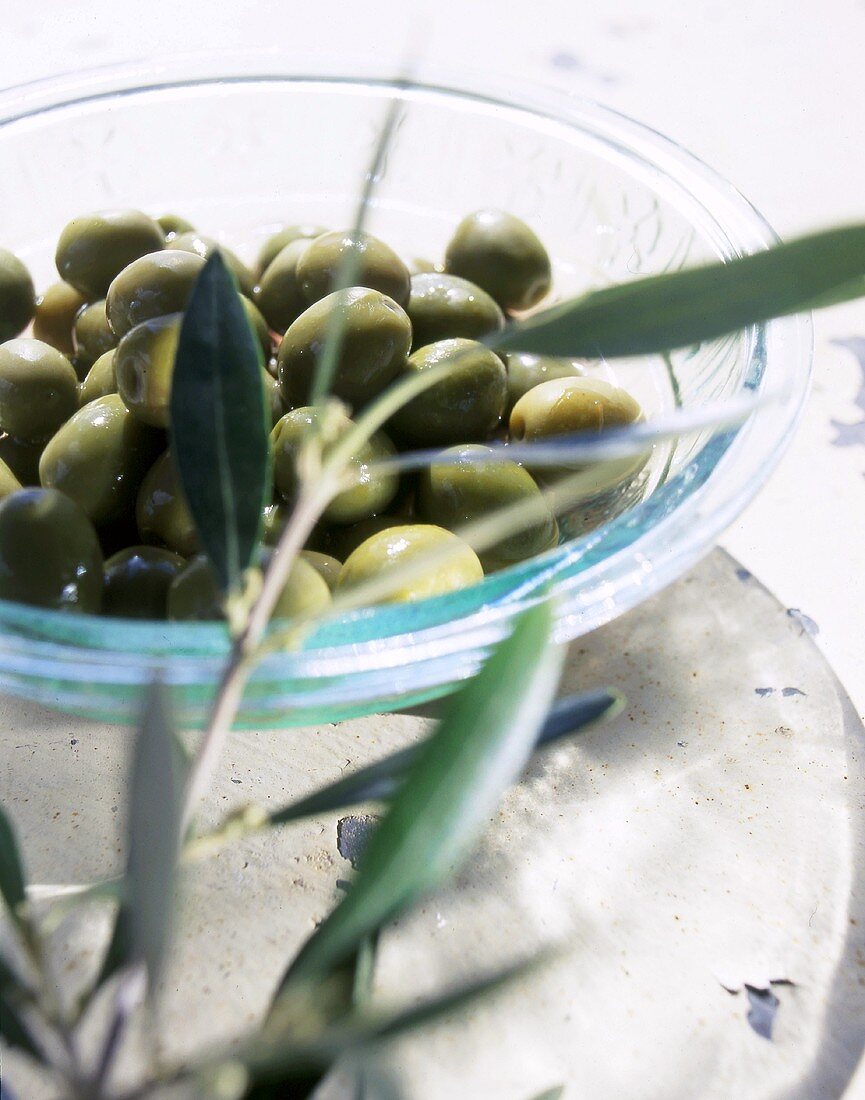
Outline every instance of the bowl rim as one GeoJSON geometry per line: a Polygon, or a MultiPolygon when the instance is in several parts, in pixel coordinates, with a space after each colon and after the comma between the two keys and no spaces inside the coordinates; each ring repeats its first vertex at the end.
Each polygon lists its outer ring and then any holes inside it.
{"type": "MultiPolygon", "coordinates": [[[[708,220],[701,228],[723,259],[763,249],[779,239],[766,220],[732,184],[670,138],[612,108],[544,83],[428,66],[410,80],[395,75],[386,59],[356,61],[307,55],[302,59],[283,50],[229,50],[121,63],[56,75],[0,91],[0,128],[41,114],[117,97],[194,86],[273,82],[374,87],[410,97],[422,95],[452,97],[540,118],[595,136],[690,204],[700,208],[708,220]]],[[[773,355],[790,358],[784,418],[759,465],[751,469],[746,484],[702,510],[707,486],[736,451],[734,444],[753,432],[760,410],[737,428],[717,433],[701,451],[716,450],[705,483],[639,536],[641,553],[636,553],[633,539],[578,573],[581,584],[596,584],[595,601],[582,598],[560,610],[557,636],[563,641],[614,616],[669,582],[695,562],[758,491],[788,444],[807,394],[812,366],[813,336],[810,315],[801,314],[748,329],[753,356],[765,366],[773,355]],[[647,574],[646,564],[653,548],[658,551],[647,574]],[[691,519],[697,531],[682,537],[691,519]]],[[[103,657],[141,667],[170,632],[176,647],[193,651],[170,659],[176,677],[211,675],[228,648],[222,624],[183,624],[116,620],[77,613],[51,611],[0,601],[0,631],[13,631],[22,661],[43,665],[45,673],[87,656],[100,665],[103,657]]],[[[347,613],[334,620],[343,632],[363,623],[366,640],[320,645],[314,633],[300,652],[281,656],[281,670],[315,675],[316,655],[329,666],[342,650],[351,662],[365,649],[382,661],[407,647],[434,646],[448,630],[420,612],[452,601],[453,594],[410,605],[392,605],[347,613]]],[[[458,613],[446,626],[460,623],[461,645],[485,645],[503,632],[516,600],[523,606],[542,598],[542,584],[560,578],[578,543],[581,554],[599,543],[594,533],[486,579],[465,592],[489,591],[491,598],[468,615],[458,613]]],[[[9,650],[1,646],[0,670],[8,666],[9,650]]],[[[266,658],[258,668],[264,676],[273,659],[266,658]]],[[[606,533],[624,517],[617,518],[599,530],[606,533]]]]}

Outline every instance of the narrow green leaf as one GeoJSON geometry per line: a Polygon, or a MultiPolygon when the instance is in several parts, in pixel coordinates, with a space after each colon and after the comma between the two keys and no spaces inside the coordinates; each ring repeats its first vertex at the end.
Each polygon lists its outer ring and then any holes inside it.
{"type": "Polygon", "coordinates": [[[558,304],[510,327],[486,341],[498,350],[517,350],[541,354],[609,358],[656,353],[697,344],[772,318],[862,296],[865,271],[865,225],[852,225],[809,235],[748,256],[676,272],[637,279],[558,304]]]}
{"type": "Polygon", "coordinates": [[[4,994],[0,994],[0,1035],[9,1046],[18,1049],[40,1063],[44,1062],[44,1056],[23,1016],[19,1012],[11,1000],[4,994]]]}
{"type": "Polygon", "coordinates": [[[238,586],[243,571],[251,564],[260,539],[263,509],[268,497],[270,481],[269,432],[262,378],[262,353],[239,298],[236,282],[217,251],[206,262],[196,282],[181,327],[172,382],[170,409],[172,447],[178,474],[204,548],[225,591],[238,586]]]}
{"type": "Polygon", "coordinates": [[[563,1084],[543,1091],[540,1093],[532,1097],[531,1100],[560,1100],[564,1095],[565,1088],[563,1084]]]}
{"type": "Polygon", "coordinates": [[[378,829],[373,834],[363,856],[360,872],[349,893],[306,943],[281,982],[281,988],[324,975],[350,954],[363,938],[455,871],[491,815],[501,794],[520,773],[530,754],[555,690],[562,654],[550,644],[552,611],[546,602],[521,614],[510,637],[498,646],[479,674],[451,699],[444,718],[425,746],[378,829]]]}
{"type": "Polygon", "coordinates": [[[94,990],[106,983],[112,976],[129,963],[133,956],[132,939],[132,924],[130,916],[128,903],[123,899],[117,907],[112,926],[112,932],[99,973],[94,983],[94,990]]]}
{"type": "Polygon", "coordinates": [[[0,808],[0,892],[12,916],[17,919],[18,907],[25,901],[25,876],[16,838],[11,822],[4,811],[0,808]]]}

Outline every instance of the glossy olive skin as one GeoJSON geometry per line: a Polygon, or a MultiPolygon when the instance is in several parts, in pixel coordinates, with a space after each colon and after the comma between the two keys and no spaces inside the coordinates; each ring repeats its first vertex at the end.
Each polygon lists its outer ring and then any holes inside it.
{"type": "Polygon", "coordinates": [[[155,219],[165,234],[166,243],[182,233],[195,233],[195,228],[188,220],[181,216],[170,212],[166,212],[155,219]]]}
{"type": "Polygon", "coordinates": [[[78,403],[77,395],[78,381],[76,373],[68,359],[55,349],[40,341],[28,338],[16,338],[0,345],[0,429],[19,439],[34,442],[50,438],[74,412],[78,403]]]}
{"type": "Polygon", "coordinates": [[[357,250],[361,259],[354,274],[354,284],[374,289],[391,298],[403,307],[408,303],[410,291],[410,276],[406,265],[388,245],[369,234],[362,234],[357,239],[351,230],[327,232],[314,239],[297,261],[297,275],[303,295],[308,303],[316,302],[332,292],[347,251],[357,250]]]}
{"type": "Polygon", "coordinates": [[[75,347],[75,362],[80,377],[86,373],[99,357],[118,346],[118,338],[109,325],[105,300],[100,300],[84,306],[75,317],[73,336],[75,347]]]}
{"type": "Polygon", "coordinates": [[[406,266],[412,276],[437,272],[441,273],[442,267],[422,257],[413,257],[406,260],[406,266]]]}
{"type": "MultiPolygon", "coordinates": [[[[383,432],[377,432],[350,457],[345,474],[353,479],[353,486],[340,493],[332,500],[323,513],[324,520],[331,523],[352,524],[384,510],[396,495],[399,485],[398,475],[372,470],[372,464],[394,456],[395,448],[383,432]]],[[[321,412],[318,408],[302,407],[284,414],[271,433],[275,487],[278,493],[289,503],[295,499],[299,485],[296,467],[297,457],[302,441],[308,437],[314,424],[321,424],[321,412]]],[[[329,412],[327,424],[328,437],[324,447],[325,457],[330,449],[330,441],[337,442],[354,427],[352,420],[337,412],[329,412]]]]}
{"type": "Polygon", "coordinates": [[[261,374],[265,400],[265,405],[271,428],[276,426],[287,411],[285,406],[279,382],[262,366],[261,374]]]}
{"type": "Polygon", "coordinates": [[[32,279],[26,266],[12,253],[5,249],[0,248],[0,343],[19,335],[31,321],[35,313],[36,297],[32,279]]]}
{"type": "Polygon", "coordinates": [[[128,332],[121,340],[116,350],[114,364],[117,392],[136,419],[149,426],[166,428],[169,423],[169,406],[174,363],[182,320],[182,314],[172,314],[145,321],[128,332]]]}
{"type": "MultiPolygon", "coordinates": [[[[172,620],[217,620],[223,618],[222,597],[214,572],[207,559],[202,555],[193,559],[170,586],[168,596],[168,617],[172,620]]],[[[273,618],[290,618],[317,614],[327,608],[332,601],[330,591],[325,581],[312,565],[301,557],[295,563],[274,610],[273,618]]]]}
{"type": "Polygon", "coordinates": [[[106,299],[106,311],[112,329],[119,339],[137,325],[152,318],[182,312],[187,304],[196,280],[204,264],[204,260],[194,253],[167,248],[138,258],[121,271],[111,283],[106,299]]]}
{"type": "Polygon", "coordinates": [[[305,238],[299,238],[286,245],[271,261],[262,275],[260,283],[255,292],[254,300],[272,330],[284,334],[290,325],[306,308],[308,303],[302,292],[297,275],[298,260],[312,243],[305,238]]]}
{"type": "Polygon", "coordinates": [[[144,477],[137,498],[135,512],[139,535],[143,542],[161,544],[186,557],[198,553],[201,547],[193,518],[185,499],[170,451],[166,451],[156,461],[144,477]]]}
{"type": "Polygon", "coordinates": [[[558,540],[557,522],[534,479],[523,467],[512,461],[478,461],[478,457],[490,453],[489,448],[478,445],[466,445],[450,449],[462,459],[458,464],[436,463],[421,472],[418,478],[417,502],[418,514],[425,521],[452,530],[494,514],[501,509],[519,507],[526,520],[533,521],[490,548],[475,545],[469,536],[462,536],[477,551],[486,571],[502,568],[533,556],[555,546],[558,540]]]}
{"type": "Polygon", "coordinates": [[[114,554],[105,561],[102,613],[108,616],[152,620],[166,619],[169,587],[186,566],[186,560],[176,553],[152,546],[130,546],[114,554]]]}
{"type": "Polygon", "coordinates": [[[266,364],[273,355],[274,347],[270,329],[262,313],[252,300],[241,294],[239,299],[243,307],[252,330],[262,348],[263,359],[266,364]]]}
{"type": "Polygon", "coordinates": [[[102,556],[97,536],[92,524],[77,504],[63,494],[52,489],[22,489],[0,501],[0,598],[51,609],[94,613],[99,610],[102,592],[102,556]]]}
{"type": "Polygon", "coordinates": [[[574,359],[519,352],[507,352],[504,357],[508,378],[508,414],[520,398],[531,389],[550,379],[581,377],[585,375],[585,368],[579,360],[574,359]]]}
{"type": "Polygon", "coordinates": [[[531,441],[574,432],[598,432],[604,429],[631,424],[640,417],[640,405],[625,391],[599,379],[565,377],[551,380],[531,389],[514,406],[510,418],[511,439],[531,441]]]}
{"type": "Polygon", "coordinates": [[[410,524],[385,530],[367,539],[349,556],[341,569],[336,592],[344,592],[372,580],[395,575],[399,569],[428,555],[431,559],[418,574],[394,581],[394,588],[375,602],[410,602],[455,591],[483,580],[483,569],[475,552],[456,535],[440,527],[422,524],[410,524]]]}
{"type": "Polygon", "coordinates": [[[310,550],[303,550],[300,555],[302,559],[310,564],[323,579],[331,593],[335,590],[342,564],[338,559],[328,554],[310,550]]]}
{"type": "Polygon", "coordinates": [[[0,436],[0,459],[5,463],[23,487],[40,486],[38,467],[45,441],[39,441],[35,442],[18,439],[3,432],[0,436]]]}
{"type": "Polygon", "coordinates": [[[445,252],[445,270],[474,282],[488,292],[505,311],[522,311],[530,308],[540,301],[550,289],[552,278],[550,259],[542,243],[530,227],[513,215],[500,210],[484,209],[469,215],[460,222],[445,252]]]}
{"type": "Polygon", "coordinates": [[[0,500],[1,500],[22,488],[21,483],[7,464],[0,457],[0,500]]]}
{"type": "Polygon", "coordinates": [[[254,277],[249,269],[232,250],[211,237],[193,231],[179,234],[166,244],[167,249],[193,253],[205,260],[216,250],[220,251],[225,262],[234,275],[243,294],[252,298],[255,282],[254,277]]]}
{"type": "Polygon", "coordinates": [[[500,425],[507,405],[507,379],[504,363],[496,354],[478,342],[464,339],[451,339],[438,342],[416,350],[407,361],[404,374],[420,373],[450,362],[454,363],[454,370],[410,401],[394,415],[388,425],[397,441],[405,447],[447,445],[488,439],[500,425]]]}
{"type": "Polygon", "coordinates": [[[278,350],[278,376],[288,408],[296,408],[308,404],[313,377],[332,314],[339,309],[344,311],[344,326],[342,346],[330,391],[354,409],[362,408],[393,381],[403,369],[411,341],[411,325],[407,314],[394,300],[375,290],[362,287],[352,287],[345,291],[332,293],[308,308],[287,330],[278,350]]]}
{"type": "Polygon", "coordinates": [[[267,238],[260,250],[257,259],[255,270],[260,279],[264,274],[277,255],[293,242],[297,240],[311,240],[327,232],[325,227],[310,225],[287,225],[267,238]]]}
{"type": "Polygon", "coordinates": [[[410,517],[399,515],[392,512],[377,515],[348,526],[337,525],[323,529],[323,536],[320,543],[321,550],[344,562],[358,546],[374,535],[391,528],[404,526],[411,521],[410,517]]]}
{"type": "Polygon", "coordinates": [[[412,326],[414,349],[445,339],[458,337],[476,339],[503,328],[505,320],[503,312],[491,296],[479,287],[457,276],[437,273],[413,275],[411,282],[411,290],[407,310],[412,326]]]}
{"type": "Polygon", "coordinates": [[[45,292],[37,299],[33,324],[33,337],[49,344],[71,359],[75,352],[73,337],[75,317],[86,304],[86,299],[80,292],[62,281],[58,281],[47,288],[45,292]]]}
{"type": "Polygon", "coordinates": [[[77,411],[46,445],[40,461],[40,480],[44,487],[58,489],[76,501],[97,526],[121,519],[132,509],[143,478],[163,445],[161,434],[136,421],[116,393],[92,401],[77,411]]]}
{"type": "Polygon", "coordinates": [[[61,232],[55,255],[56,265],[61,278],[81,292],[89,302],[104,298],[113,278],[139,256],[162,249],[165,236],[159,224],[139,210],[116,210],[95,213],[74,218],[61,232]]]}
{"type": "Polygon", "coordinates": [[[116,351],[112,350],[99,357],[90,369],[79,388],[79,406],[82,407],[94,400],[117,392],[117,387],[114,362],[116,351]]]}
{"type": "Polygon", "coordinates": [[[287,521],[291,513],[291,509],[282,502],[267,504],[263,510],[262,525],[262,541],[265,546],[273,547],[277,544],[287,521]]]}

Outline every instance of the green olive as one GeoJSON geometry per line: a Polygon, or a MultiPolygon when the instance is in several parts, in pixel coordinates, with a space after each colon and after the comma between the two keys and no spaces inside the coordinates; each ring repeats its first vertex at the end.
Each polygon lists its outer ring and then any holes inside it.
{"type": "Polygon", "coordinates": [[[451,530],[492,515],[501,509],[519,507],[521,528],[489,548],[474,543],[470,537],[462,535],[479,555],[486,571],[505,567],[538,554],[556,545],[558,540],[557,522],[534,479],[522,466],[512,461],[482,461],[476,456],[490,455],[490,448],[478,445],[465,445],[444,453],[460,455],[457,463],[434,463],[421,473],[418,480],[418,514],[426,521],[451,530]]]}
{"type": "Polygon", "coordinates": [[[22,488],[21,483],[7,464],[0,457],[0,500],[1,500],[22,488]]]}
{"type": "Polygon", "coordinates": [[[171,314],[143,322],[125,334],[117,348],[115,356],[115,371],[118,393],[134,416],[143,423],[156,427],[167,427],[169,423],[169,408],[172,376],[183,314],[171,314]]]}
{"type": "Polygon", "coordinates": [[[12,253],[0,247],[0,342],[16,337],[22,332],[34,317],[36,302],[34,286],[29,272],[24,264],[12,253]]]}
{"type": "Polygon", "coordinates": [[[29,488],[10,495],[0,502],[0,598],[51,609],[92,613],[99,611],[102,590],[102,556],[97,536],[90,520],[73,500],[53,489],[29,488]]]}
{"type": "Polygon", "coordinates": [[[346,560],[340,572],[336,591],[343,592],[373,580],[393,578],[394,587],[375,602],[410,602],[455,591],[483,580],[483,570],[477,555],[462,539],[441,527],[419,524],[412,524],[387,529],[367,539],[346,560]],[[399,577],[401,569],[417,569],[410,575],[399,577]]]}
{"type": "Polygon", "coordinates": [[[403,307],[408,303],[410,289],[410,276],[405,264],[389,246],[372,235],[362,233],[359,237],[351,230],[326,232],[313,240],[308,248],[304,250],[297,263],[297,277],[308,304],[316,302],[333,291],[347,253],[355,252],[357,256],[357,268],[353,273],[353,284],[373,289],[391,298],[403,307]]]}
{"type": "Polygon", "coordinates": [[[357,286],[331,294],[308,308],[289,327],[280,345],[278,356],[278,371],[284,397],[289,408],[308,404],[314,374],[332,317],[336,311],[342,311],[343,339],[330,391],[354,409],[362,408],[393,381],[403,368],[411,344],[411,324],[404,310],[392,299],[375,290],[357,286]]]}
{"type": "Polygon", "coordinates": [[[130,546],[112,555],[104,562],[104,584],[102,606],[103,613],[110,616],[139,619],[158,620],[166,618],[169,587],[186,566],[186,560],[176,553],[151,546],[130,546]]]}
{"type": "Polygon", "coordinates": [[[544,382],[555,378],[584,376],[585,368],[579,360],[569,358],[549,356],[518,352],[509,352],[504,355],[508,378],[509,403],[508,412],[525,393],[544,382]]]}
{"type": "MultiPolygon", "coordinates": [[[[398,475],[372,470],[373,464],[394,456],[396,450],[383,432],[376,432],[367,442],[358,448],[348,461],[346,475],[352,482],[351,487],[336,495],[323,512],[324,521],[335,523],[351,524],[382,511],[395,498],[399,485],[398,475]]],[[[302,407],[286,413],[274,428],[271,437],[274,460],[274,480],[277,491],[290,503],[295,499],[298,488],[296,463],[300,444],[310,435],[313,424],[322,424],[322,411],[316,407],[302,407]]],[[[333,444],[342,439],[355,425],[350,419],[340,413],[328,410],[325,425],[324,454],[327,455],[333,444]]]]}
{"type": "Polygon", "coordinates": [[[263,276],[265,272],[276,257],[286,246],[297,240],[310,240],[320,236],[328,231],[323,227],[311,225],[288,225],[271,235],[262,245],[257,258],[256,271],[259,277],[263,276]]]}
{"type": "Polygon", "coordinates": [[[68,359],[48,344],[29,338],[16,338],[0,345],[0,429],[17,438],[33,442],[49,438],[76,410],[78,402],[77,392],[78,382],[74,369],[68,359]]]}
{"type": "Polygon", "coordinates": [[[193,518],[185,499],[170,451],[166,451],[156,461],[144,477],[138,494],[135,512],[140,537],[144,542],[164,545],[182,555],[188,557],[198,552],[201,546],[193,518]]]}
{"type": "MultiPolygon", "coordinates": [[[[192,560],[185,569],[171,584],[168,595],[168,617],[173,620],[217,620],[223,618],[223,598],[216,577],[207,558],[201,555],[192,560]]],[[[331,603],[330,591],[324,579],[309,562],[300,557],[294,564],[274,610],[273,618],[289,618],[314,615],[326,609],[331,603]]]]}
{"type": "Polygon", "coordinates": [[[299,257],[307,250],[311,242],[303,237],[291,242],[276,255],[262,274],[260,285],[256,288],[255,301],[271,329],[283,334],[292,322],[305,310],[308,304],[302,292],[297,276],[297,265],[299,257]]]}
{"type": "Polygon", "coordinates": [[[441,266],[421,257],[412,257],[406,261],[406,266],[411,276],[439,272],[443,271],[441,266]]]}
{"type": "Polygon", "coordinates": [[[40,486],[38,467],[45,441],[30,441],[18,439],[3,432],[0,436],[0,457],[6,464],[23,487],[40,486]]]}
{"type": "Polygon", "coordinates": [[[488,439],[499,426],[505,411],[507,399],[507,378],[503,360],[482,344],[468,339],[451,339],[438,342],[416,350],[407,361],[404,373],[408,376],[437,368],[444,369],[442,365],[452,363],[454,367],[437,382],[411,400],[394,415],[388,425],[397,440],[404,445],[436,446],[488,439]]]}
{"type": "Polygon", "coordinates": [[[155,219],[163,231],[165,235],[166,242],[173,240],[175,237],[183,233],[191,233],[195,232],[195,228],[188,220],[181,216],[173,213],[168,212],[159,216],[155,219]]]}
{"type": "Polygon", "coordinates": [[[507,311],[519,311],[531,308],[549,291],[552,279],[550,259],[542,243],[531,229],[517,217],[501,210],[485,209],[469,215],[460,222],[446,250],[444,270],[474,282],[485,290],[507,311]]]}
{"type": "Polygon", "coordinates": [[[112,329],[120,339],[135,326],[153,318],[181,312],[185,309],[196,280],[204,264],[204,260],[194,253],[169,249],[164,249],[138,258],[121,271],[110,284],[106,300],[107,315],[112,329]]]}
{"type": "Polygon", "coordinates": [[[233,251],[213,238],[193,231],[179,234],[166,244],[167,249],[193,253],[205,260],[216,250],[220,251],[225,262],[234,275],[241,293],[252,298],[255,281],[250,270],[233,251]]]}
{"type": "Polygon", "coordinates": [[[266,363],[272,358],[274,347],[270,329],[266,320],[257,306],[252,300],[241,294],[239,298],[253,332],[261,346],[264,362],[266,363]]]}
{"type": "Polygon", "coordinates": [[[266,505],[263,511],[262,542],[267,546],[275,546],[278,542],[291,511],[282,501],[266,505]]]}
{"type": "Polygon", "coordinates": [[[118,338],[109,325],[105,300],[99,300],[83,307],[76,316],[74,326],[75,359],[78,368],[84,375],[99,357],[118,346],[118,338]]]}
{"type": "Polygon", "coordinates": [[[163,248],[164,234],[160,226],[145,214],[134,210],[100,212],[75,218],[62,230],[56,250],[56,265],[61,278],[81,292],[90,301],[104,298],[113,279],[137,257],[163,248]]]}
{"type": "Polygon", "coordinates": [[[77,502],[96,525],[106,524],[121,518],[131,510],[143,478],[159,451],[161,442],[160,434],[137,421],[116,393],[92,401],[77,411],[47,444],[40,460],[40,479],[44,487],[58,489],[77,502]]]}
{"type": "Polygon", "coordinates": [[[275,427],[286,412],[286,408],[278,379],[274,378],[263,366],[261,371],[265,397],[265,404],[271,427],[275,427]]]}
{"type": "Polygon", "coordinates": [[[324,529],[319,546],[312,547],[316,550],[320,548],[344,562],[358,546],[374,535],[391,528],[405,526],[409,520],[404,516],[389,513],[374,516],[349,526],[335,526],[324,529]]]}
{"type": "Polygon", "coordinates": [[[52,284],[36,302],[32,333],[35,338],[51,345],[71,359],[75,352],[73,337],[73,329],[76,316],[87,302],[85,298],[78,290],[61,281],[52,284]]]}
{"type": "Polygon", "coordinates": [[[117,351],[113,350],[105,353],[96,360],[79,388],[79,406],[83,406],[94,400],[117,392],[117,387],[114,362],[117,351]]]}
{"type": "Polygon", "coordinates": [[[300,553],[300,558],[309,563],[323,579],[331,593],[335,590],[336,585],[342,564],[338,559],[330,555],[315,551],[305,550],[300,553]]]}
{"type": "Polygon", "coordinates": [[[458,276],[434,273],[413,275],[411,282],[411,290],[407,311],[412,324],[413,348],[421,347],[444,339],[458,337],[475,339],[501,329],[504,325],[504,315],[495,301],[479,287],[458,276]]]}

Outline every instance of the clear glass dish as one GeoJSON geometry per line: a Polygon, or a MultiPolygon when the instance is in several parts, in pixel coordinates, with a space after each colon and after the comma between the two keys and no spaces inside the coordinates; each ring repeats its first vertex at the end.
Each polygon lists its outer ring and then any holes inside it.
{"type": "MultiPolygon", "coordinates": [[[[454,224],[471,209],[499,205],[525,218],[536,228],[553,256],[557,294],[758,250],[775,239],[770,227],[732,186],[662,136],[596,104],[542,88],[439,74],[404,89],[373,66],[301,62],[271,53],[129,66],[28,85],[0,94],[0,239],[29,263],[40,287],[53,279],[52,246],[63,223],[80,212],[118,205],[179,212],[249,257],[269,231],[282,220],[348,225],[387,103],[398,90],[406,105],[369,226],[408,255],[440,256],[454,224]]],[[[629,609],[681,574],[703,554],[761,486],[788,441],[807,389],[811,356],[810,319],[798,316],[665,357],[615,364],[616,375],[641,400],[648,416],[694,410],[755,391],[767,400],[738,428],[696,434],[656,447],[644,474],[597,528],[582,533],[578,516],[563,525],[569,539],[552,551],[447,597],[356,612],[322,624],[298,652],[272,654],[258,665],[246,692],[240,722],[252,726],[292,726],[402,707],[441,695],[476,670],[491,645],[507,633],[511,619],[552,583],[557,598],[559,640],[573,639],[629,609]]],[[[223,627],[207,624],[140,623],[48,612],[0,601],[0,689],[74,712],[108,720],[130,720],[138,711],[141,686],[156,673],[170,686],[181,721],[192,726],[201,722],[228,645],[223,627]]]]}

